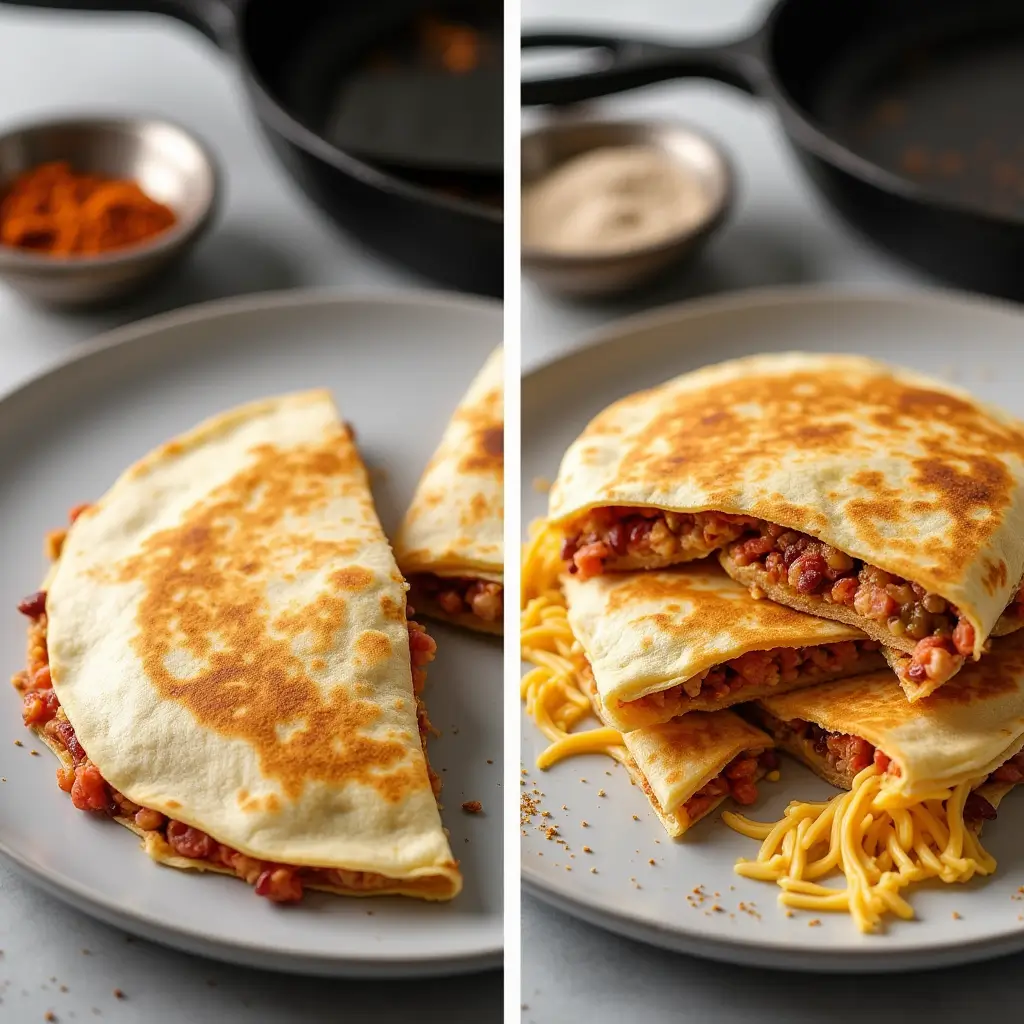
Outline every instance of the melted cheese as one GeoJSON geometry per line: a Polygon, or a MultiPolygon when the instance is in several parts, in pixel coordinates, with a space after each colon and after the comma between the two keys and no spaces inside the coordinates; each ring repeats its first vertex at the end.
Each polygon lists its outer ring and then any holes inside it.
{"type": "Polygon", "coordinates": [[[849,912],[862,932],[877,932],[887,912],[908,920],[914,917],[913,909],[899,893],[913,883],[936,879],[947,884],[965,884],[975,875],[991,875],[997,864],[962,820],[966,796],[983,780],[972,780],[930,795],[926,800],[909,803],[882,792],[883,775],[872,765],[856,775],[851,790],[824,803],[791,802],[778,823],[759,823],[731,811],[721,817],[735,831],[762,842],[756,860],[739,860],[734,870],[741,876],[775,882],[782,890],[778,901],[785,906],[816,911],[849,912]],[[817,881],[838,872],[845,877],[845,888],[828,888],[817,881]]]}
{"type": "MultiPolygon", "coordinates": [[[[623,762],[626,756],[621,734],[615,729],[603,727],[574,731],[581,722],[592,715],[591,704],[582,686],[581,673],[586,667],[586,660],[568,622],[564,598],[558,590],[552,588],[529,600],[521,614],[521,653],[523,660],[534,666],[521,680],[521,695],[528,713],[538,728],[552,742],[537,758],[537,767],[544,769],[571,755],[601,753],[623,762]]],[[[524,558],[524,588],[526,562],[524,558]]]]}

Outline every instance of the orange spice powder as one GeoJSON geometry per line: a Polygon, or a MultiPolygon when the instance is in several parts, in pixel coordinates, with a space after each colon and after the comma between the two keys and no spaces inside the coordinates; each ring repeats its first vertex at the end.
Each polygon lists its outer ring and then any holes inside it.
{"type": "Polygon", "coordinates": [[[176,215],[170,208],[150,198],[136,182],[74,173],[67,162],[54,162],[41,165],[19,176],[6,191],[0,204],[0,243],[38,253],[57,256],[94,255],[138,244],[166,231],[176,222],[176,215]]]}

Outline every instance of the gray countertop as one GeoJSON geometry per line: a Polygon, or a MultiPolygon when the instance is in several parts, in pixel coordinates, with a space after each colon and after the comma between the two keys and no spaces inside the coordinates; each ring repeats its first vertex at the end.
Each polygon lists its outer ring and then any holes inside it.
{"type": "MultiPolygon", "coordinates": [[[[585,1019],[591,1024],[610,1024],[628,1019],[649,1024],[680,1020],[793,1024],[871,1020],[880,1023],[924,1019],[950,1021],[1002,1019],[1019,1004],[1016,970],[1024,967],[1024,956],[938,973],[872,977],[802,976],[722,965],[662,952],[585,925],[528,897],[523,897],[522,1021],[539,1024],[585,1019]]],[[[671,302],[733,289],[821,282],[890,290],[925,285],[930,282],[866,246],[823,210],[801,175],[768,108],[729,87],[699,82],[674,82],[594,103],[590,113],[601,116],[676,119],[692,123],[716,137],[727,149],[738,177],[739,197],[732,219],[696,265],[640,295],[599,303],[579,304],[552,297],[524,281],[521,317],[523,364],[527,370],[585,343],[589,332],[619,317],[671,302]]],[[[683,41],[725,37],[754,27],[771,0],[636,0],[626,5],[608,0],[522,0],[524,28],[561,25],[683,41]]]]}
{"type": "MultiPolygon", "coordinates": [[[[114,311],[68,316],[35,309],[0,287],[0,394],[48,365],[99,331],[160,311],[227,295],[301,286],[338,285],[359,293],[423,286],[420,281],[383,264],[325,226],[266,151],[244,106],[241,87],[229,63],[196,33],[159,18],[32,13],[0,8],[0,129],[26,119],[76,111],[157,114],[176,120],[205,137],[221,161],[228,194],[220,221],[190,262],[152,293],[114,311]]],[[[431,1020],[481,1022],[501,1019],[502,980],[498,972],[454,980],[374,984],[296,978],[241,969],[172,952],[106,927],[38,892],[0,862],[0,1020],[3,1024],[42,1021],[49,1011],[60,1021],[161,1022],[196,1024],[330,1020],[405,1021],[420,1019],[428,1006],[431,1020]]]]}

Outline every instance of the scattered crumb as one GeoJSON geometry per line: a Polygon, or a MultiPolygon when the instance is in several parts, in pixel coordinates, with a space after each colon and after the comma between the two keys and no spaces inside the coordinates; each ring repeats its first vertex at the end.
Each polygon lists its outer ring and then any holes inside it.
{"type": "MultiPolygon", "coordinates": [[[[721,893],[716,891],[713,894],[715,898],[719,898],[721,897],[721,893]]],[[[653,864],[654,862],[652,859],[651,863],[653,864]]]]}
{"type": "Polygon", "coordinates": [[[785,917],[790,918],[794,917],[794,914],[792,910],[787,909],[785,912],[785,917]]]}
{"type": "Polygon", "coordinates": [[[816,918],[808,921],[808,927],[816,927],[821,925],[821,920],[816,918]]]}
{"type": "Polygon", "coordinates": [[[602,789],[600,789],[597,795],[600,797],[604,797],[606,796],[606,792],[602,789]]]}
{"type": "Polygon", "coordinates": [[[581,827],[585,828],[589,827],[589,823],[585,820],[581,820],[581,827]]]}
{"type": "Polygon", "coordinates": [[[579,781],[582,783],[586,783],[587,781],[586,779],[581,777],[579,781]]]}
{"type": "Polygon", "coordinates": [[[494,763],[493,759],[487,759],[486,762],[487,764],[491,765],[494,763]]]}
{"type": "Polygon", "coordinates": [[[590,869],[590,873],[595,874],[599,873],[596,867],[591,867],[590,869]]]}
{"type": "Polygon", "coordinates": [[[0,777],[0,782],[5,783],[7,782],[7,778],[5,777],[0,777]]]}
{"type": "Polygon", "coordinates": [[[59,986],[61,993],[67,993],[69,990],[67,986],[63,984],[59,986]]]}
{"type": "Polygon", "coordinates": [[[634,814],[633,813],[632,818],[634,821],[638,821],[640,820],[638,815],[634,814]]]}
{"type": "Polygon", "coordinates": [[[567,805],[563,804],[562,806],[561,804],[561,808],[563,811],[567,811],[568,809],[567,805]]]}
{"type": "Polygon", "coordinates": [[[481,801],[474,800],[463,802],[461,806],[463,811],[470,814],[477,814],[482,813],[483,809],[481,801]]]}
{"type": "Polygon", "coordinates": [[[40,755],[38,751],[34,749],[33,749],[31,750],[30,751],[30,755],[38,757],[40,755]]]}
{"type": "Polygon", "coordinates": [[[570,866],[566,866],[565,869],[567,872],[571,872],[572,871],[572,867],[570,866]]]}
{"type": "Polygon", "coordinates": [[[730,885],[729,888],[730,891],[735,891],[735,887],[734,885],[730,885]]]}
{"type": "Polygon", "coordinates": [[[55,1014],[51,1011],[47,1011],[44,1015],[44,1020],[48,1022],[56,1022],[58,1019],[55,1014]]]}
{"type": "Polygon", "coordinates": [[[582,846],[582,851],[589,854],[593,852],[591,848],[588,846],[582,846]]]}
{"type": "Polygon", "coordinates": [[[23,745],[22,741],[20,739],[16,739],[15,741],[14,739],[14,745],[18,747],[22,747],[23,745]]]}
{"type": "Polygon", "coordinates": [[[124,1000],[126,997],[123,991],[118,988],[114,988],[113,993],[114,997],[119,1000],[124,1000]]]}
{"type": "Polygon", "coordinates": [[[541,817],[545,818],[549,818],[552,817],[551,812],[546,810],[542,810],[541,813],[541,817]]]}
{"type": "Polygon", "coordinates": [[[955,920],[960,920],[963,918],[962,917],[958,912],[954,911],[952,913],[952,918],[955,920]]]}
{"type": "Polygon", "coordinates": [[[720,912],[718,913],[724,912],[724,908],[717,903],[712,905],[711,910],[715,912],[720,912]]]}
{"type": "Polygon", "coordinates": [[[535,492],[544,494],[550,491],[552,484],[550,480],[544,477],[537,476],[533,479],[532,486],[535,492]]]}
{"type": "MultiPolygon", "coordinates": [[[[649,858],[648,863],[649,865],[654,866],[657,864],[653,858],[649,858]]],[[[716,896],[720,895],[717,893],[715,893],[715,897],[716,896]]]]}

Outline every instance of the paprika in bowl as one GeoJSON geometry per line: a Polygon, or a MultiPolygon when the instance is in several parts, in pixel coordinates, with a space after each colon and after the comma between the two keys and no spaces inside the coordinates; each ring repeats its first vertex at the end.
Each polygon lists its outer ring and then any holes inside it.
{"type": "Polygon", "coordinates": [[[128,118],[75,118],[24,126],[0,136],[0,277],[34,301],[61,306],[85,306],[117,301],[151,283],[191,249],[213,218],[218,195],[218,171],[206,147],[178,125],[159,120],[128,118]]]}

